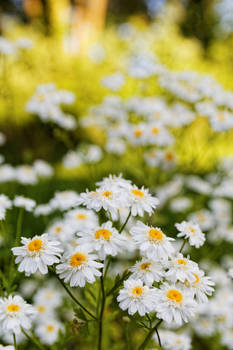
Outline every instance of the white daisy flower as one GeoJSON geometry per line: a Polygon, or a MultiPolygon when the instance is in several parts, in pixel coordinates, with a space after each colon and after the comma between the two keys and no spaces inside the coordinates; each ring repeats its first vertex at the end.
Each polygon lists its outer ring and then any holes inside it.
{"type": "Polygon", "coordinates": [[[43,234],[40,236],[35,236],[32,238],[28,238],[22,237],[21,240],[23,246],[15,247],[11,249],[13,253],[16,257],[15,264],[20,263],[18,269],[20,272],[24,272],[28,275],[32,274],[39,270],[41,274],[45,274],[49,271],[47,267],[59,262],[60,254],[63,250],[59,247],[60,243],[57,241],[53,241],[49,239],[48,234],[43,234]]]}
{"type": "Polygon", "coordinates": [[[146,212],[150,215],[153,213],[154,209],[158,206],[159,202],[158,198],[154,197],[150,194],[148,189],[144,189],[144,187],[143,186],[140,190],[135,184],[128,192],[131,211],[132,216],[140,215],[138,216],[143,216],[145,211],[146,212]]]}
{"type": "Polygon", "coordinates": [[[48,319],[46,320],[45,320],[41,323],[35,328],[35,332],[38,337],[42,343],[47,345],[51,345],[57,341],[58,339],[59,331],[62,331],[64,328],[62,324],[58,321],[55,319],[48,319]]]}
{"type": "Polygon", "coordinates": [[[128,309],[128,314],[132,315],[138,312],[140,316],[144,316],[147,313],[154,311],[155,295],[156,288],[151,288],[143,284],[142,280],[135,280],[130,278],[124,282],[124,288],[120,290],[117,300],[119,303],[120,308],[124,311],[128,309]]]}
{"type": "Polygon", "coordinates": [[[53,224],[48,227],[46,231],[51,239],[61,241],[59,242],[64,242],[64,243],[72,239],[73,235],[75,232],[75,231],[68,222],[61,220],[56,220],[53,224]]]}
{"type": "Polygon", "coordinates": [[[24,184],[36,184],[38,179],[37,180],[37,175],[33,167],[29,165],[22,165],[17,167],[16,168],[16,179],[19,183],[24,184]]]}
{"type": "Polygon", "coordinates": [[[16,196],[14,199],[13,203],[15,207],[18,207],[23,208],[27,211],[31,212],[34,208],[36,204],[37,203],[33,200],[32,199],[21,196],[16,196]]]}
{"type": "Polygon", "coordinates": [[[89,228],[89,227],[98,225],[98,219],[95,213],[91,210],[89,210],[81,208],[76,208],[66,213],[65,218],[68,224],[72,226],[75,230],[84,230],[89,228]]]}
{"type": "Polygon", "coordinates": [[[37,311],[36,323],[40,324],[40,323],[49,318],[54,318],[55,316],[54,308],[52,304],[51,306],[48,301],[42,300],[37,300],[33,305],[37,311]]]}
{"type": "Polygon", "coordinates": [[[91,283],[95,283],[95,276],[100,277],[101,273],[98,269],[104,266],[102,263],[97,262],[98,256],[93,254],[89,254],[87,249],[81,247],[77,248],[71,253],[64,254],[61,260],[61,263],[56,266],[56,270],[60,278],[64,279],[65,283],[69,283],[71,287],[79,286],[84,287],[86,282],[91,283]]]}
{"type": "Polygon", "coordinates": [[[209,278],[211,277],[204,276],[204,271],[200,270],[194,272],[195,280],[194,282],[190,282],[187,280],[184,282],[186,287],[190,289],[190,291],[192,291],[196,298],[198,303],[200,304],[205,303],[207,303],[208,300],[207,295],[210,296],[214,292],[214,288],[212,287],[216,284],[209,278]]]}
{"type": "Polygon", "coordinates": [[[31,328],[32,319],[36,314],[36,310],[32,306],[25,302],[23,298],[20,295],[12,296],[11,295],[7,298],[0,298],[0,320],[2,328],[5,332],[13,332],[17,334],[21,332],[21,327],[27,330],[31,328]]]}
{"type": "MultiPolygon", "coordinates": [[[[161,343],[164,349],[175,350],[190,350],[191,348],[191,340],[190,336],[184,333],[178,333],[166,330],[160,330],[159,333],[161,341],[161,343]]],[[[154,340],[157,344],[158,340],[156,332],[153,336],[154,340]]]]}
{"type": "Polygon", "coordinates": [[[2,194],[0,196],[0,220],[1,220],[5,219],[6,211],[6,210],[11,208],[12,207],[12,203],[11,201],[6,195],[2,194]]]}
{"type": "Polygon", "coordinates": [[[168,266],[169,270],[165,274],[167,279],[172,282],[174,283],[177,281],[184,283],[186,279],[189,282],[195,282],[196,276],[193,274],[199,271],[197,263],[194,262],[186,258],[184,258],[182,254],[178,254],[176,257],[171,259],[168,266]]]}
{"type": "Polygon", "coordinates": [[[44,287],[40,288],[35,294],[33,299],[35,303],[47,303],[48,306],[52,308],[55,308],[61,305],[62,301],[63,295],[59,289],[58,290],[57,286],[50,282],[49,284],[44,287]]]}
{"type": "Polygon", "coordinates": [[[52,176],[54,171],[53,170],[52,166],[50,164],[43,160],[36,160],[33,165],[35,171],[38,176],[43,177],[50,177],[52,176]]]}
{"type": "Polygon", "coordinates": [[[53,209],[58,210],[64,211],[72,208],[78,205],[79,197],[79,196],[76,192],[72,191],[63,191],[59,192],[56,192],[54,198],[51,199],[49,203],[53,209]]]}
{"type": "Polygon", "coordinates": [[[104,186],[99,188],[94,191],[83,193],[79,194],[81,198],[79,204],[83,204],[89,209],[93,209],[98,212],[102,208],[107,211],[109,211],[115,221],[117,218],[117,210],[122,207],[128,206],[127,195],[125,191],[116,187],[110,186],[104,186]]]}
{"type": "Polygon", "coordinates": [[[34,210],[34,214],[36,217],[44,215],[46,216],[50,214],[52,211],[52,209],[50,205],[46,204],[40,204],[42,205],[38,205],[34,210]]]}
{"type": "Polygon", "coordinates": [[[130,270],[132,273],[131,278],[137,280],[139,279],[143,281],[146,285],[151,286],[154,282],[158,282],[161,281],[164,275],[164,271],[162,265],[158,262],[144,258],[140,259],[142,260],[136,262],[136,263],[130,270]]]}
{"type": "Polygon", "coordinates": [[[175,285],[171,285],[165,282],[158,291],[157,289],[156,297],[155,310],[157,313],[157,317],[164,320],[165,322],[170,323],[174,321],[177,325],[181,325],[183,321],[188,322],[190,318],[194,316],[194,314],[196,307],[196,303],[193,298],[192,294],[188,293],[186,289],[182,289],[175,285]]]}
{"type": "Polygon", "coordinates": [[[179,224],[180,223],[176,223],[175,225],[179,232],[180,231],[177,235],[179,237],[184,237],[184,238],[189,240],[189,244],[198,248],[204,244],[205,240],[205,236],[201,230],[198,224],[195,223],[191,221],[183,221],[179,224]]]}
{"type": "Polygon", "coordinates": [[[175,240],[172,238],[168,237],[163,233],[161,229],[148,226],[139,221],[138,221],[136,225],[130,230],[130,232],[139,249],[140,249],[141,254],[145,256],[150,259],[155,260],[166,259],[172,255],[175,250],[170,242],[175,240]]]}
{"type": "Polygon", "coordinates": [[[104,260],[107,255],[116,256],[120,252],[121,252],[125,245],[126,240],[124,236],[120,235],[116,229],[112,227],[112,223],[109,221],[98,227],[90,229],[85,232],[79,232],[77,235],[81,237],[77,239],[77,244],[83,245],[89,249],[98,253],[100,260],[104,260]]]}
{"type": "Polygon", "coordinates": [[[127,179],[122,178],[122,174],[118,175],[120,176],[112,175],[111,174],[107,177],[103,178],[103,180],[99,182],[95,183],[99,186],[102,187],[106,187],[115,186],[122,189],[130,189],[132,185],[130,180],[125,180],[127,179]]]}

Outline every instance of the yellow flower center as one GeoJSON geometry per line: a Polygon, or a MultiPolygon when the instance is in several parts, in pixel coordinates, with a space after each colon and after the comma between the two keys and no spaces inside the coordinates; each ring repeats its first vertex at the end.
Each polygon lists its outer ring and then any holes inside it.
{"type": "Polygon", "coordinates": [[[45,100],[45,96],[42,94],[40,94],[40,96],[39,94],[37,98],[39,102],[43,102],[45,100]]]}
{"type": "Polygon", "coordinates": [[[155,119],[158,119],[156,120],[160,119],[160,113],[158,112],[157,111],[154,115],[155,119]]]}
{"type": "Polygon", "coordinates": [[[162,240],[163,238],[163,233],[158,229],[156,229],[152,228],[154,229],[150,229],[148,233],[149,235],[149,239],[156,240],[162,240]]]}
{"type": "Polygon", "coordinates": [[[44,312],[46,310],[44,306],[40,305],[42,306],[38,306],[37,308],[38,312],[44,312]]]}
{"type": "Polygon", "coordinates": [[[98,239],[103,238],[108,241],[109,241],[112,234],[111,231],[110,231],[106,229],[100,229],[96,231],[95,234],[95,239],[98,239]]]}
{"type": "Polygon", "coordinates": [[[143,133],[143,131],[139,129],[137,129],[134,131],[134,135],[137,137],[140,137],[143,133]]]}
{"type": "Polygon", "coordinates": [[[60,228],[59,226],[55,228],[55,232],[58,233],[60,233],[62,229],[61,230],[61,226],[60,228]]]}
{"type": "Polygon", "coordinates": [[[153,127],[155,128],[152,128],[152,133],[154,134],[158,134],[159,133],[159,129],[157,127],[153,127]]]}
{"type": "Polygon", "coordinates": [[[137,197],[142,197],[140,198],[144,197],[144,193],[140,190],[136,189],[132,189],[134,190],[131,190],[131,194],[132,193],[137,197]]]}
{"type": "Polygon", "coordinates": [[[195,273],[193,273],[195,277],[196,278],[195,283],[198,283],[200,280],[199,276],[195,273]]]}
{"type": "Polygon", "coordinates": [[[218,116],[219,121],[225,121],[225,115],[222,113],[221,112],[218,116]]]}
{"type": "Polygon", "coordinates": [[[198,214],[198,219],[200,222],[204,222],[206,219],[205,215],[201,213],[198,214]]]}
{"type": "Polygon", "coordinates": [[[75,253],[75,254],[71,256],[70,260],[70,264],[71,266],[76,267],[82,265],[86,260],[86,256],[82,253],[75,253]]]}
{"type": "Polygon", "coordinates": [[[40,251],[41,247],[42,249],[42,244],[43,244],[42,240],[38,239],[35,239],[31,241],[28,245],[28,247],[29,251],[33,252],[38,251],[40,251]]]}
{"type": "Polygon", "coordinates": [[[19,306],[15,304],[10,304],[11,305],[8,305],[7,309],[9,310],[7,311],[13,312],[11,313],[19,311],[19,306]]]}
{"type": "Polygon", "coordinates": [[[109,198],[112,194],[112,192],[110,191],[106,191],[102,193],[102,197],[103,196],[107,198],[109,198]]]}
{"type": "Polygon", "coordinates": [[[187,265],[187,261],[183,259],[179,259],[178,258],[177,263],[183,265],[187,265]]]}
{"type": "Polygon", "coordinates": [[[148,271],[151,264],[150,262],[146,262],[142,264],[141,264],[140,268],[142,269],[140,270],[144,270],[148,271]]]}
{"type": "Polygon", "coordinates": [[[85,220],[86,218],[86,214],[79,214],[75,217],[79,220],[85,220]]]}
{"type": "Polygon", "coordinates": [[[175,158],[174,157],[173,153],[169,152],[168,152],[166,153],[165,154],[165,158],[167,161],[171,161],[175,158]]]}
{"type": "Polygon", "coordinates": [[[182,301],[183,297],[182,295],[178,290],[174,289],[170,289],[169,291],[168,289],[167,296],[170,300],[173,300],[177,302],[178,303],[180,303],[182,301]]]}
{"type": "Polygon", "coordinates": [[[191,225],[190,228],[190,232],[194,234],[196,231],[191,225]]]}
{"type": "Polygon", "coordinates": [[[54,331],[54,326],[52,325],[48,325],[46,329],[47,329],[48,332],[50,332],[54,331]]]}
{"type": "Polygon", "coordinates": [[[137,286],[133,288],[131,292],[133,295],[134,296],[138,297],[142,295],[144,288],[139,286],[137,286]]]}

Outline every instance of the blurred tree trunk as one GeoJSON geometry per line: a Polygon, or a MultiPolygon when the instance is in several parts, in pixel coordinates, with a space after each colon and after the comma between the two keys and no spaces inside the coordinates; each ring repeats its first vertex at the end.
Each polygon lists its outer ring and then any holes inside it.
{"type": "Polygon", "coordinates": [[[71,30],[71,34],[72,52],[76,52],[79,50],[82,52],[86,50],[88,44],[91,40],[95,39],[98,34],[103,28],[105,23],[108,1],[109,0],[71,0],[72,8],[71,30]]]}
{"type": "Polygon", "coordinates": [[[23,7],[26,14],[29,19],[32,20],[41,16],[44,26],[46,36],[52,32],[50,16],[51,13],[50,8],[49,0],[23,0],[23,7]]]}

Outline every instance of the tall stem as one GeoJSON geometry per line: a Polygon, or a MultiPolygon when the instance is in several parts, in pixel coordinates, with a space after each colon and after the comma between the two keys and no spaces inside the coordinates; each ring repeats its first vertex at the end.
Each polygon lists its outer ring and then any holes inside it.
{"type": "Polygon", "coordinates": [[[30,342],[34,343],[37,347],[38,348],[41,350],[45,350],[45,348],[34,336],[30,335],[22,328],[21,329],[22,332],[30,342]]]}
{"type": "Polygon", "coordinates": [[[160,337],[158,332],[158,328],[160,324],[161,324],[163,320],[159,320],[157,324],[152,328],[151,329],[147,335],[143,342],[139,347],[138,350],[144,350],[147,345],[151,339],[152,336],[155,331],[156,333],[158,338],[158,342],[161,349],[162,349],[162,347],[160,337]]]}
{"type": "Polygon", "coordinates": [[[105,303],[106,298],[105,294],[104,283],[103,268],[102,270],[102,274],[100,278],[101,288],[102,295],[101,306],[100,314],[99,319],[99,324],[98,341],[98,350],[101,350],[102,348],[102,342],[103,324],[103,318],[105,303]]]}
{"type": "Polygon", "coordinates": [[[92,318],[96,320],[97,320],[97,318],[79,302],[76,298],[71,292],[63,281],[60,279],[52,268],[50,268],[50,270],[60,283],[63,287],[74,302],[81,308],[92,318]]]}
{"type": "Polygon", "coordinates": [[[17,346],[15,333],[13,333],[13,338],[14,346],[15,350],[18,350],[18,347],[17,346]]]}
{"type": "Polygon", "coordinates": [[[129,211],[129,213],[124,223],[121,227],[119,231],[120,234],[124,229],[128,222],[131,215],[131,211],[129,211]]]}
{"type": "Polygon", "coordinates": [[[179,253],[182,253],[182,251],[186,243],[186,241],[184,240],[179,251],[179,253]]]}

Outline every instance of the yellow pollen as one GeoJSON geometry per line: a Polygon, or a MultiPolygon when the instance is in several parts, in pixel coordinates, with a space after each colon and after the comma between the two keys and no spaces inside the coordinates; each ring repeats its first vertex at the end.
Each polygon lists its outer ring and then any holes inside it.
{"type": "Polygon", "coordinates": [[[143,131],[139,129],[138,129],[134,131],[134,135],[137,137],[140,137],[143,133],[143,131]]]}
{"type": "Polygon", "coordinates": [[[224,323],[226,321],[226,317],[222,315],[223,316],[218,316],[217,319],[218,322],[224,323]]]}
{"type": "Polygon", "coordinates": [[[47,331],[50,332],[52,332],[54,330],[54,326],[52,325],[48,325],[47,327],[47,331]]]}
{"type": "Polygon", "coordinates": [[[192,227],[190,227],[190,229],[191,233],[195,233],[197,231],[192,227]]]}
{"type": "Polygon", "coordinates": [[[199,276],[195,273],[193,273],[195,277],[196,278],[195,283],[198,283],[200,281],[199,276]]]}
{"type": "Polygon", "coordinates": [[[71,256],[70,260],[70,264],[71,266],[76,267],[82,265],[86,260],[86,256],[82,253],[75,253],[75,254],[71,256]]]}
{"type": "Polygon", "coordinates": [[[133,288],[132,291],[131,291],[134,296],[139,297],[141,295],[142,295],[144,288],[139,286],[137,286],[133,288]]]}
{"type": "Polygon", "coordinates": [[[112,194],[112,192],[108,191],[106,191],[102,193],[102,197],[103,196],[107,198],[109,198],[112,194]]]}
{"type": "Polygon", "coordinates": [[[79,214],[75,217],[79,220],[83,220],[86,219],[86,214],[79,214]]]}
{"type": "Polygon", "coordinates": [[[178,259],[177,262],[178,264],[187,265],[187,261],[183,259],[178,259]]]}
{"type": "Polygon", "coordinates": [[[141,264],[140,268],[142,269],[140,270],[144,270],[148,271],[151,264],[150,262],[146,262],[142,264],[141,264]]]}
{"type": "Polygon", "coordinates": [[[205,215],[201,213],[198,214],[198,219],[200,222],[204,222],[205,220],[205,215]]]}
{"type": "Polygon", "coordinates": [[[151,239],[154,240],[162,240],[163,238],[163,234],[160,230],[156,229],[150,229],[148,233],[151,239]]]}
{"type": "Polygon", "coordinates": [[[225,119],[225,117],[223,113],[220,113],[218,116],[219,121],[224,121],[225,119]]]}
{"type": "Polygon", "coordinates": [[[155,119],[160,119],[160,113],[158,112],[156,112],[154,116],[155,116],[155,119]]]}
{"type": "Polygon", "coordinates": [[[140,198],[144,197],[144,193],[140,190],[136,189],[132,189],[134,190],[131,190],[131,194],[132,192],[135,196],[140,197],[142,197],[140,198]]]}
{"type": "Polygon", "coordinates": [[[41,305],[42,306],[38,306],[37,308],[38,312],[44,312],[45,311],[45,307],[41,305]]]}
{"type": "Polygon", "coordinates": [[[19,311],[19,306],[15,304],[11,304],[9,305],[8,305],[7,309],[9,309],[7,310],[11,312],[15,312],[19,311]]]}
{"type": "Polygon", "coordinates": [[[152,128],[152,133],[154,134],[158,134],[159,133],[159,129],[157,127],[153,127],[155,128],[152,128]]]}
{"type": "Polygon", "coordinates": [[[40,251],[41,247],[42,249],[42,244],[43,242],[39,239],[35,239],[33,240],[28,244],[28,248],[31,252],[40,251]]]}
{"type": "Polygon", "coordinates": [[[165,155],[165,159],[168,161],[172,161],[174,158],[174,157],[173,153],[169,152],[168,151],[165,155]]]}
{"type": "Polygon", "coordinates": [[[37,98],[39,102],[43,102],[45,99],[44,95],[40,94],[40,96],[39,94],[37,98]]]}
{"type": "Polygon", "coordinates": [[[55,228],[55,232],[58,233],[60,233],[62,229],[61,230],[61,226],[60,228],[59,226],[55,228]]]}
{"type": "Polygon", "coordinates": [[[174,289],[170,289],[169,291],[168,289],[167,296],[168,298],[177,302],[178,303],[182,301],[183,297],[182,295],[178,290],[174,289]]]}
{"type": "Polygon", "coordinates": [[[96,231],[95,234],[95,239],[98,239],[103,238],[108,241],[109,241],[112,234],[111,231],[110,231],[106,229],[100,229],[96,231]]]}

